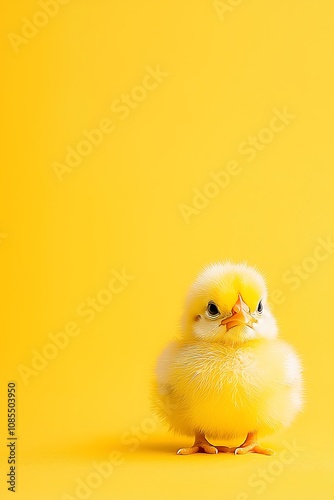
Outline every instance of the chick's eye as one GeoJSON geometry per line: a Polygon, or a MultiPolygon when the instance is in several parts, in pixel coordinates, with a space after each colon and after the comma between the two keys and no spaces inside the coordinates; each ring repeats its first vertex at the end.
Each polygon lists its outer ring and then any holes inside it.
{"type": "Polygon", "coordinates": [[[207,311],[209,315],[209,316],[214,317],[219,315],[220,313],[219,309],[215,303],[213,302],[209,302],[207,306],[207,311]]]}
{"type": "Polygon", "coordinates": [[[263,311],[263,305],[262,300],[261,300],[258,305],[257,308],[257,312],[261,314],[263,311]]]}

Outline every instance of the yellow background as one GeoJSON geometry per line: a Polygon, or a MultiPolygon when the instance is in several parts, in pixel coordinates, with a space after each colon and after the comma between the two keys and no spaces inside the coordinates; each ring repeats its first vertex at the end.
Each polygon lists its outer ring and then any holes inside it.
{"type": "MultiPolygon", "coordinates": [[[[74,497],[78,478],[85,481],[94,470],[94,463],[110,460],[110,452],[118,449],[123,462],[90,493],[93,499],[204,498],[220,499],[279,498],[313,499],[329,495],[333,488],[332,391],[334,341],[332,319],[334,254],[321,252],[322,260],[313,261],[319,238],[333,237],[333,164],[332,127],[334,111],[333,92],[333,2],[247,0],[222,2],[221,10],[211,1],[68,1],[51,17],[38,17],[39,2],[30,0],[11,3],[1,21],[2,82],[1,215],[0,219],[1,299],[1,470],[6,473],[6,389],[8,380],[18,381],[18,499],[64,499],[66,493],[74,497]],[[305,368],[307,402],[304,412],[287,432],[263,440],[277,450],[276,459],[259,456],[175,456],[175,450],[190,439],[171,435],[155,419],[150,410],[149,385],[157,354],[176,332],[187,288],[202,265],[222,259],[245,260],[263,270],[271,290],[279,290],[280,299],[274,309],[283,336],[298,349],[305,368]],[[104,118],[112,120],[115,127],[60,183],[53,168],[54,162],[65,162],[66,146],[77,147],[84,129],[96,129],[104,118]],[[49,333],[62,332],[68,322],[76,322],[81,332],[25,385],[17,366],[31,367],[33,349],[41,352],[50,341],[49,333]],[[210,172],[222,171],[234,159],[242,169],[186,223],[179,206],[193,204],[194,190],[209,190],[210,172]],[[106,287],[116,269],[134,277],[88,324],[76,308],[106,287]],[[295,116],[282,132],[276,132],[252,162],[239,149],[249,136],[263,136],[277,109],[295,116]],[[156,88],[124,116],[114,108],[123,94],[136,94],[150,66],[165,72],[156,88]],[[7,34],[21,34],[24,18],[47,24],[15,49],[7,34]],[[302,448],[291,463],[269,469],[271,460],[279,460],[286,440],[302,448]],[[263,493],[248,482],[261,468],[270,474],[263,493]],[[309,269],[293,286],[290,280],[295,265],[309,269]]],[[[3,474],[0,486],[1,498],[8,496],[3,474]]]]}

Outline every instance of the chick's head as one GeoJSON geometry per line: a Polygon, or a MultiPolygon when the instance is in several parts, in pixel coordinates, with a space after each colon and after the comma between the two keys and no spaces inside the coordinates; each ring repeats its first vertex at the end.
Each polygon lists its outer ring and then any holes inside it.
{"type": "Polygon", "coordinates": [[[213,264],[205,268],[199,275],[191,287],[187,298],[183,316],[183,334],[186,339],[214,341],[221,342],[227,345],[237,345],[255,339],[269,339],[277,337],[277,326],[267,303],[267,293],[265,281],[257,270],[245,264],[226,263],[213,264]]]}

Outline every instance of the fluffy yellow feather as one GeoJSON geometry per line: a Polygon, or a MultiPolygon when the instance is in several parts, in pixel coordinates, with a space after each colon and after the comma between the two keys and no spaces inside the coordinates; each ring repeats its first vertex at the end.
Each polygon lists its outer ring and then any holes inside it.
{"type": "Polygon", "coordinates": [[[246,265],[227,262],[210,265],[201,272],[191,287],[186,302],[182,321],[181,338],[170,343],[159,357],[156,369],[154,400],[157,411],[175,432],[196,437],[193,446],[179,449],[178,454],[189,454],[201,451],[209,453],[230,452],[241,454],[252,452],[270,455],[274,451],[260,447],[257,434],[267,434],[289,425],[302,406],[302,373],[300,361],[291,346],[277,337],[277,325],[268,305],[265,281],[258,271],[246,265]],[[205,437],[216,439],[247,438],[238,447],[214,446],[205,437]]]}

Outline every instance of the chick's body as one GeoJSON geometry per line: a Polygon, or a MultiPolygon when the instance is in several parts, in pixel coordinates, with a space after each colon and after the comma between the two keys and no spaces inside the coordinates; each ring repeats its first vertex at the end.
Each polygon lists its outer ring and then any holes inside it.
{"type": "Polygon", "coordinates": [[[159,395],[161,412],[167,419],[173,429],[183,434],[194,435],[195,429],[202,429],[210,436],[217,438],[229,438],[245,436],[251,429],[266,434],[289,424],[299,408],[300,377],[299,365],[291,348],[285,343],[279,340],[267,342],[250,341],[241,347],[226,347],[217,343],[201,342],[190,344],[179,342],[170,345],[163,354],[159,365],[160,383],[159,395]]]}
{"type": "Polygon", "coordinates": [[[191,289],[184,314],[182,338],[170,343],[161,355],[156,368],[155,402],[159,413],[177,433],[196,436],[193,447],[180,450],[182,455],[198,451],[197,448],[212,453],[213,451],[247,451],[264,452],[256,441],[258,433],[266,434],[289,425],[302,405],[301,365],[293,349],[277,337],[276,323],[269,310],[266,300],[266,290],[262,277],[253,269],[240,264],[218,264],[208,268],[199,277],[191,289]],[[248,435],[243,448],[214,447],[206,441],[205,435],[217,439],[239,438],[248,435]],[[203,444],[208,443],[210,452],[203,444]]]}

